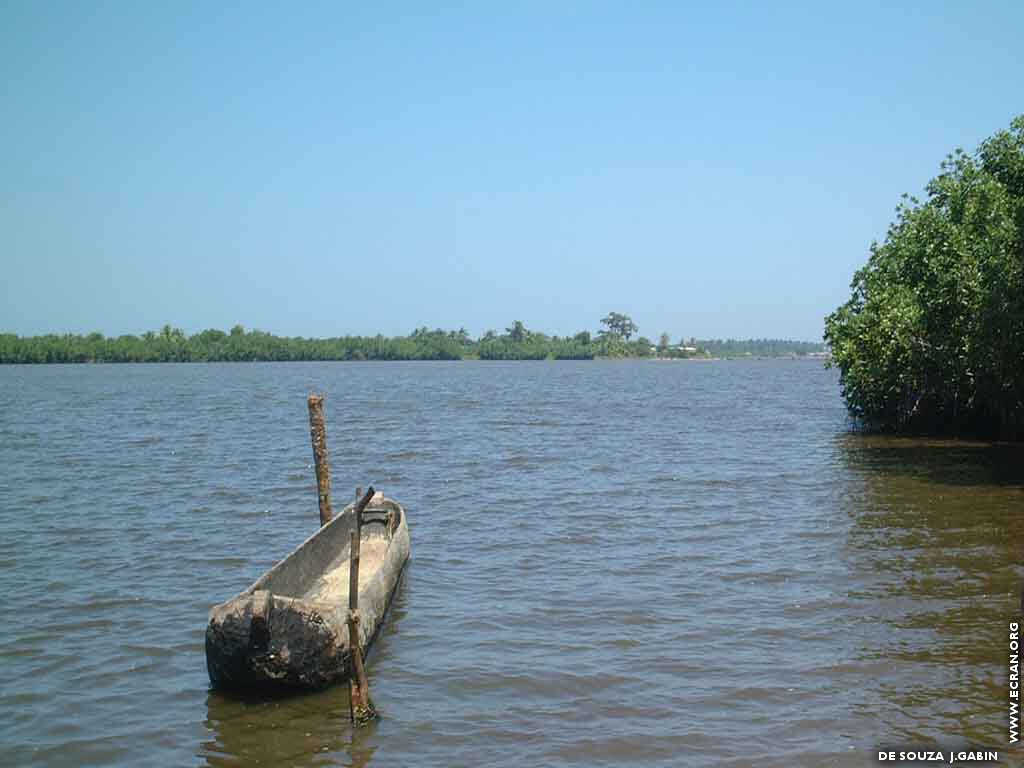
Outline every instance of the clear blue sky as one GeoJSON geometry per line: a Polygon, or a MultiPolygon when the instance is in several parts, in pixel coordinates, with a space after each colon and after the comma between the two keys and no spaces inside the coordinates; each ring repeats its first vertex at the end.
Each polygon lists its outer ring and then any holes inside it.
{"type": "Polygon", "coordinates": [[[901,192],[918,192],[956,145],[970,149],[1024,110],[1024,4],[1020,3],[603,3],[252,3],[0,2],[0,330],[29,334],[56,331],[135,333],[170,323],[191,332],[238,323],[286,335],[403,334],[418,326],[465,327],[475,335],[522,318],[530,328],[561,334],[594,328],[610,309],[629,313],[645,335],[821,338],[822,317],[847,297],[852,272],[865,261],[870,240],[883,237],[901,192]]]}

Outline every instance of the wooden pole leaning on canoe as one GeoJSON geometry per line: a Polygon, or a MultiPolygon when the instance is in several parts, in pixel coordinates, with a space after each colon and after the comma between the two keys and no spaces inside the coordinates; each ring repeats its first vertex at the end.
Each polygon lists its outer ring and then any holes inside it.
{"type": "Polygon", "coordinates": [[[310,430],[318,489],[318,502],[321,527],[331,521],[333,515],[331,507],[330,490],[330,474],[328,458],[326,431],[323,409],[323,395],[309,394],[308,403],[310,430]]]}
{"type": "Polygon", "coordinates": [[[350,692],[350,718],[353,725],[357,726],[369,723],[378,716],[371,699],[360,646],[358,629],[359,619],[358,609],[360,544],[361,538],[361,521],[363,512],[376,492],[371,485],[365,494],[356,504],[354,510],[354,528],[350,534],[350,567],[348,624],[349,632],[349,645],[351,657],[350,692]]]}

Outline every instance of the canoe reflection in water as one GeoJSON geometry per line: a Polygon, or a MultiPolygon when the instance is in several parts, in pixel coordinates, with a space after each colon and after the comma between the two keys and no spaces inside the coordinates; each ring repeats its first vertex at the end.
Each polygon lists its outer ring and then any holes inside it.
{"type": "Polygon", "coordinates": [[[348,692],[344,686],[336,686],[326,690],[299,695],[263,694],[211,691],[207,699],[208,714],[206,724],[210,738],[202,743],[200,755],[209,766],[256,765],[314,766],[343,764],[358,767],[369,765],[377,748],[375,726],[359,729],[350,726],[348,692]]]}

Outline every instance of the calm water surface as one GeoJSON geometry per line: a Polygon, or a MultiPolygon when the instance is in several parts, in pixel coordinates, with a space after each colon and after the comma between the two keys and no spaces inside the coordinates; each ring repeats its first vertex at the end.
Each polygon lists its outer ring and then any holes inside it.
{"type": "Polygon", "coordinates": [[[1017,615],[1024,547],[1018,523],[1024,500],[1024,458],[1019,449],[866,437],[849,432],[834,373],[812,361],[553,363],[157,365],[0,368],[0,763],[13,765],[698,766],[874,765],[879,745],[992,745],[1007,759],[1007,623],[1017,615]],[[315,529],[318,516],[304,397],[310,390],[325,391],[335,494],[373,483],[408,506],[414,553],[390,620],[369,660],[371,687],[383,720],[356,734],[349,729],[346,688],[289,698],[236,699],[209,690],[202,644],[208,608],[244,588],[315,529]]]}

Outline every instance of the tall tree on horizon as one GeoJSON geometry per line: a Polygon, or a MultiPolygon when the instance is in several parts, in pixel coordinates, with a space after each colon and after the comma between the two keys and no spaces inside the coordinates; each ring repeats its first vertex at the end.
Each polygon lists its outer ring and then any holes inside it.
{"type": "Polygon", "coordinates": [[[611,312],[600,320],[601,324],[607,326],[607,330],[601,331],[601,335],[614,335],[628,341],[632,335],[638,331],[638,327],[628,315],[616,312],[611,312]]]}

